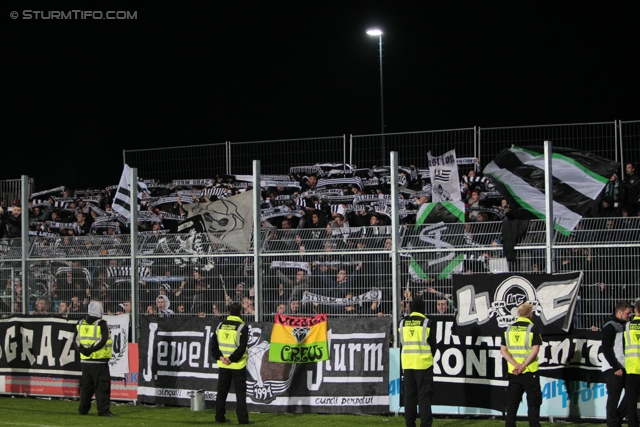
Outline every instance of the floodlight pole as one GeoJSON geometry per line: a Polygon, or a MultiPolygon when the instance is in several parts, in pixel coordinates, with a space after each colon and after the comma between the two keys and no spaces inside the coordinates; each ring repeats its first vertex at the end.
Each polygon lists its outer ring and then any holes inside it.
{"type": "Polygon", "coordinates": [[[367,34],[373,36],[379,36],[379,52],[380,74],[380,80],[381,114],[381,165],[379,166],[384,166],[386,161],[385,132],[384,115],[384,98],[383,81],[382,38],[382,31],[378,29],[370,29],[372,30],[367,30],[367,34]]]}

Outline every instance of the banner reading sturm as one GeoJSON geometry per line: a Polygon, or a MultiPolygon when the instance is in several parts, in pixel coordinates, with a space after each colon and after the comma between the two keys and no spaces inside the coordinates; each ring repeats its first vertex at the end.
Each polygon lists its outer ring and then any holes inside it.
{"type": "MultiPolygon", "coordinates": [[[[389,409],[388,380],[388,355],[391,318],[353,318],[349,319],[332,319],[328,333],[330,357],[328,361],[302,364],[273,363],[268,360],[272,327],[272,322],[248,323],[249,334],[247,394],[249,410],[262,412],[327,413],[387,413],[389,409]]],[[[218,367],[211,357],[210,345],[218,320],[197,318],[177,319],[143,318],[139,345],[140,365],[138,400],[142,403],[190,406],[189,391],[204,389],[206,406],[213,407],[218,376],[218,367]]],[[[231,394],[228,401],[233,405],[235,394],[231,394]]]]}
{"type": "Polygon", "coordinates": [[[518,274],[453,275],[453,291],[457,308],[456,321],[459,333],[466,335],[483,335],[496,336],[502,334],[517,318],[517,307],[526,302],[533,304],[535,314],[533,322],[540,326],[543,334],[556,333],[565,333],[569,330],[583,273],[579,272],[558,274],[518,274]]]}

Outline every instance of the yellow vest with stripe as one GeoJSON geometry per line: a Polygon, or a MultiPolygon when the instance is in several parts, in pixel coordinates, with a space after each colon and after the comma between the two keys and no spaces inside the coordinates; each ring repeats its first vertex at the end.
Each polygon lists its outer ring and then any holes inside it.
{"type": "MultiPolygon", "coordinates": [[[[92,324],[88,323],[83,318],[76,327],[78,332],[78,342],[80,346],[88,348],[101,340],[101,329],[99,323],[105,321],[101,319],[96,321],[92,324]]],[[[80,354],[81,360],[88,360],[111,359],[112,355],[112,340],[109,333],[105,346],[87,356],[80,354]]]]}
{"type": "MultiPolygon", "coordinates": [[[[245,326],[244,322],[240,317],[234,316],[228,316],[227,320],[219,324],[216,330],[216,335],[219,348],[223,355],[223,356],[228,357],[239,347],[241,332],[245,326]],[[227,321],[233,321],[241,323],[239,324],[235,324],[227,323],[227,321]]],[[[246,366],[248,356],[246,351],[240,360],[227,365],[218,359],[217,364],[219,368],[232,369],[240,370],[246,366]]]]}
{"type": "MultiPolygon", "coordinates": [[[[521,322],[527,323],[529,325],[513,325],[508,328],[504,335],[505,339],[505,344],[509,352],[515,361],[519,364],[524,363],[532,351],[532,345],[534,337],[532,331],[534,324],[530,319],[522,317],[518,317],[516,323],[521,322]]],[[[533,372],[531,373],[538,372],[538,359],[537,358],[525,368],[521,373],[533,372]]],[[[515,367],[508,363],[508,372],[513,373],[515,367]]]]}
{"type": "Polygon", "coordinates": [[[633,319],[626,325],[624,336],[625,369],[627,374],[633,374],[640,375],[640,316],[635,315],[633,319]]]}
{"type": "Polygon", "coordinates": [[[402,347],[401,356],[402,369],[425,370],[433,366],[433,357],[430,345],[428,343],[428,339],[430,334],[430,330],[426,316],[417,312],[412,312],[409,317],[419,317],[419,320],[409,319],[405,319],[401,321],[399,329],[399,336],[402,347]]]}

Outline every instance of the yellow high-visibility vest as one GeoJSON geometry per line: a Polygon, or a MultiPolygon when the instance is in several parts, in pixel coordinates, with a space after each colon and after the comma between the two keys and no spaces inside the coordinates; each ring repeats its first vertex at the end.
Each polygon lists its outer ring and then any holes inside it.
{"type": "MultiPolygon", "coordinates": [[[[216,335],[219,348],[223,355],[223,356],[228,357],[239,347],[241,332],[245,326],[243,321],[240,317],[234,316],[228,316],[227,320],[220,323],[217,328],[216,335]],[[232,321],[239,322],[239,325],[227,323],[227,321],[232,321]]],[[[218,359],[217,363],[219,368],[232,369],[240,370],[246,366],[248,356],[246,351],[238,362],[232,362],[230,365],[226,365],[218,359]]]]}
{"type": "MultiPolygon", "coordinates": [[[[532,351],[532,345],[534,337],[533,333],[531,332],[534,325],[530,319],[522,317],[519,317],[515,323],[522,322],[527,323],[527,325],[511,325],[504,334],[505,340],[505,344],[509,352],[517,363],[520,364],[524,363],[532,351]]],[[[533,372],[538,372],[538,360],[536,356],[536,359],[526,367],[522,373],[533,372]]],[[[508,372],[513,373],[515,367],[508,363],[508,372]]]]}
{"type": "Polygon", "coordinates": [[[429,368],[433,365],[433,357],[430,345],[428,344],[428,340],[430,333],[430,329],[428,326],[428,319],[423,314],[416,312],[412,312],[409,317],[419,317],[419,320],[405,319],[401,321],[399,329],[399,336],[402,347],[401,354],[401,363],[403,369],[425,370],[429,368]]]}
{"type": "MultiPolygon", "coordinates": [[[[78,333],[78,342],[80,346],[88,348],[101,340],[101,329],[99,323],[105,321],[101,319],[92,324],[88,323],[83,319],[76,326],[78,333]]],[[[110,334],[108,334],[106,345],[99,350],[93,352],[90,356],[80,355],[81,360],[111,359],[112,355],[112,340],[110,334]]]]}
{"type": "Polygon", "coordinates": [[[626,325],[624,336],[625,369],[627,374],[633,374],[640,375],[640,316],[634,316],[632,320],[626,325]]]}

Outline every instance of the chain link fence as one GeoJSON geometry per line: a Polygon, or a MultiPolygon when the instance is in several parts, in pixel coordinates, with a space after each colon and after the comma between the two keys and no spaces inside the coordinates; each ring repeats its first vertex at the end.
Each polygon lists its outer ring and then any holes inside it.
{"type": "MultiPolygon", "coordinates": [[[[235,301],[242,304],[245,318],[254,320],[257,309],[266,321],[276,313],[309,315],[321,312],[333,317],[358,316],[392,316],[394,303],[402,313],[412,298],[421,294],[426,300],[428,313],[455,312],[448,296],[453,292],[452,277],[457,274],[538,273],[547,271],[544,221],[529,222],[527,233],[515,247],[516,259],[507,261],[500,222],[439,225],[428,232],[437,235],[438,245],[424,245],[423,232],[410,225],[401,227],[398,261],[398,295],[393,295],[393,259],[391,227],[385,226],[338,229],[264,229],[261,251],[256,265],[253,251],[242,252],[225,245],[212,243],[205,237],[186,234],[145,236],[140,240],[137,256],[138,283],[131,287],[131,256],[129,236],[106,237],[30,238],[25,292],[27,312],[32,314],[57,313],[79,318],[85,315],[88,302],[95,296],[104,301],[107,313],[131,312],[131,302],[136,300],[140,316],[218,316],[226,314],[228,304],[235,301]]],[[[573,326],[583,329],[601,325],[619,299],[634,302],[640,295],[637,260],[640,256],[640,217],[585,219],[570,236],[556,235],[552,256],[553,272],[585,271],[573,326]]],[[[5,317],[22,310],[21,255],[19,241],[5,241],[2,247],[2,265],[0,269],[3,285],[0,312],[5,317]]]]}

